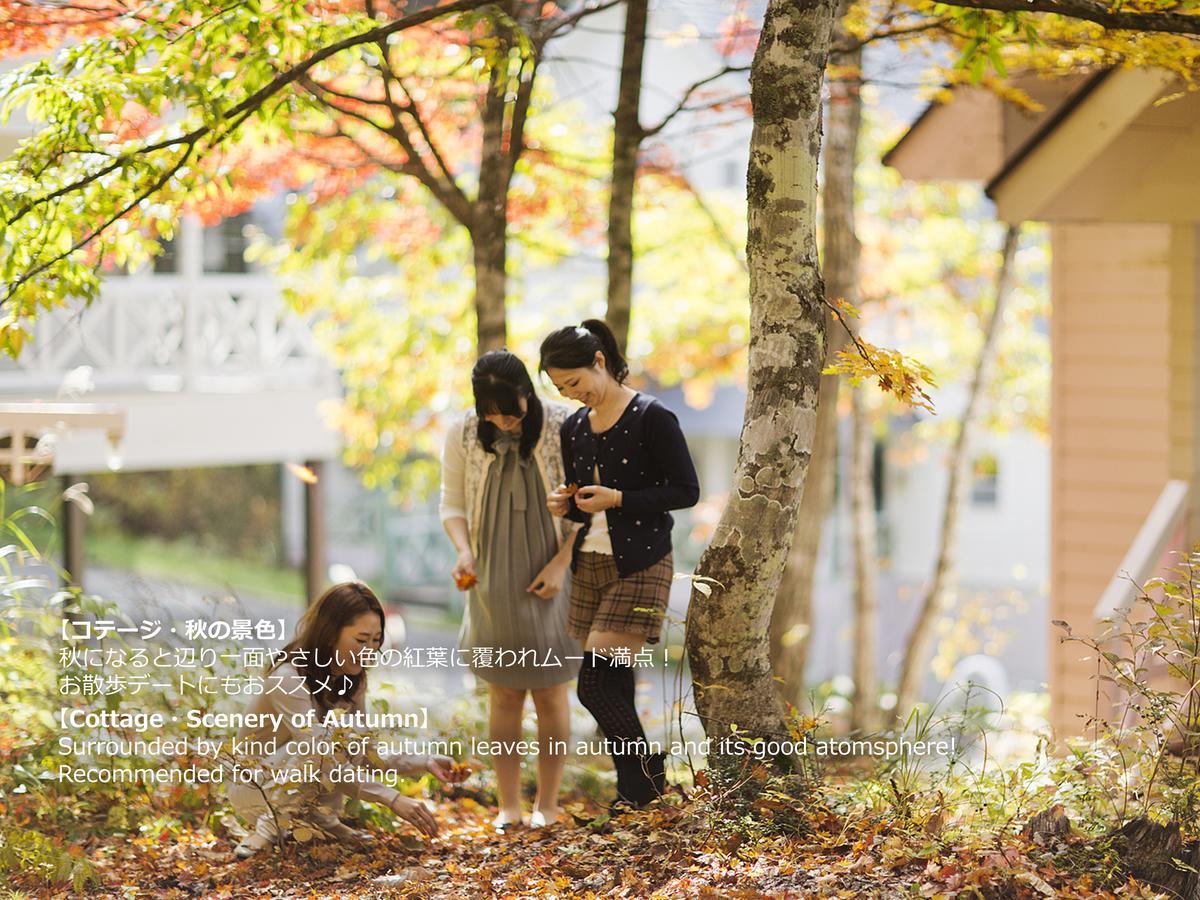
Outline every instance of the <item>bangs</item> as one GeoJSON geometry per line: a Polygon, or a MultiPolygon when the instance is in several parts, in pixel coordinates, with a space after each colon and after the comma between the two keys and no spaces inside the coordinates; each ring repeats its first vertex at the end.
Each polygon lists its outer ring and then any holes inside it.
{"type": "Polygon", "coordinates": [[[487,378],[473,382],[476,411],[480,418],[492,415],[501,415],[521,418],[520,393],[516,387],[495,379],[487,378]]]}

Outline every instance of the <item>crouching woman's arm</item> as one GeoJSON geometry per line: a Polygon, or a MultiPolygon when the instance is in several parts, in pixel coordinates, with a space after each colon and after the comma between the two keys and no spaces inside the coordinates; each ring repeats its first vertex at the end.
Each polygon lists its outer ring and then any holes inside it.
{"type": "MultiPolygon", "coordinates": [[[[367,762],[388,771],[393,771],[402,776],[419,777],[427,772],[444,782],[460,782],[465,775],[454,768],[454,760],[447,756],[419,754],[397,754],[384,757],[372,748],[366,752],[367,762]]],[[[422,801],[404,796],[386,784],[373,780],[365,783],[364,792],[369,798],[385,804],[401,818],[409,822],[430,837],[437,835],[438,824],[426,806],[422,801]]]]}

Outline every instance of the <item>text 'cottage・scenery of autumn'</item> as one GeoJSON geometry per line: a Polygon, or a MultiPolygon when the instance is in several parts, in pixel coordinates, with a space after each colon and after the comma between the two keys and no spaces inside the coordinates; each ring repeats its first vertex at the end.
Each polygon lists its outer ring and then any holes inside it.
{"type": "Polygon", "coordinates": [[[1200,899],[1200,0],[0,0],[0,898],[1132,897],[1200,899]]]}

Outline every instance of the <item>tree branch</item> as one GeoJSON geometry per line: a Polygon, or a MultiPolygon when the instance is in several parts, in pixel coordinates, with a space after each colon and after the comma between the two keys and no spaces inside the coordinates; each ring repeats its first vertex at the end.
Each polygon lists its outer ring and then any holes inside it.
{"type": "MultiPolygon", "coordinates": [[[[402,79],[392,69],[389,60],[386,64],[388,75],[404,94],[407,102],[403,105],[394,105],[394,112],[406,114],[413,121],[430,153],[440,170],[448,192],[457,196],[461,216],[459,220],[466,224],[462,217],[468,216],[470,201],[460,188],[455,175],[437,145],[416,101],[402,79]]],[[[397,117],[396,128],[404,128],[397,117]]],[[[390,88],[385,84],[388,94],[390,100],[390,88]]],[[[412,146],[411,137],[408,144],[412,146]]]]}
{"type": "Polygon", "coordinates": [[[537,35],[535,43],[543,45],[562,31],[574,27],[581,20],[592,15],[623,4],[626,0],[607,0],[603,2],[587,5],[557,22],[552,27],[537,35]]]}
{"type": "Polygon", "coordinates": [[[146,188],[129,203],[82,237],[77,240],[66,250],[35,266],[5,286],[5,293],[0,299],[0,308],[9,300],[20,287],[58,262],[84,247],[112,225],[128,214],[142,202],[164,187],[185,164],[193,153],[195,146],[195,142],[184,145],[183,152],[179,159],[154,182],[146,188]]]}
{"type": "Polygon", "coordinates": [[[850,39],[835,45],[831,48],[831,52],[842,54],[850,53],[877,41],[900,37],[911,36],[932,31],[944,31],[959,36],[950,28],[947,18],[934,18],[891,27],[880,27],[860,39],[850,39]]]}
{"type": "Polygon", "coordinates": [[[1200,15],[1172,12],[1151,12],[1147,13],[1119,11],[1097,0],[938,0],[947,5],[973,9],[1006,12],[1052,13],[1071,18],[1089,21],[1111,30],[1120,30],[1167,33],[1186,35],[1200,35],[1200,15]]]}
{"type": "Polygon", "coordinates": [[[359,121],[375,129],[398,143],[408,159],[402,164],[386,164],[372,153],[367,152],[364,145],[335,123],[338,133],[351,141],[368,156],[387,169],[409,175],[420,181],[456,219],[465,225],[470,215],[470,203],[454,184],[448,185],[432,171],[417,151],[405,127],[397,121],[390,125],[382,124],[363,114],[347,108],[320,94],[321,86],[306,78],[301,80],[301,85],[320,103],[336,113],[359,121]]]}
{"type": "Polygon", "coordinates": [[[688,87],[673,110],[655,125],[648,128],[643,128],[643,138],[654,136],[660,132],[675,118],[682,113],[696,110],[687,106],[688,102],[696,91],[709,84],[718,80],[726,75],[733,73],[750,72],[750,66],[731,66],[727,65],[719,71],[694,83],[688,87]]]}
{"type": "Polygon", "coordinates": [[[393,137],[390,126],[376,121],[367,114],[342,105],[334,101],[331,97],[337,97],[341,99],[352,99],[343,94],[327,90],[323,85],[304,77],[300,82],[300,86],[310,94],[318,103],[337,114],[349,117],[369,126],[389,137],[393,137]]]}
{"type": "MultiPolygon", "coordinates": [[[[444,15],[468,11],[494,4],[495,0],[455,0],[455,2],[427,9],[342,40],[321,49],[302,62],[282,72],[268,83],[222,115],[223,121],[236,121],[239,126],[248,113],[255,111],[272,96],[301,79],[306,73],[327,59],[351,47],[384,40],[391,34],[424,24],[444,15]]],[[[111,164],[40,197],[28,200],[5,224],[11,226],[35,208],[93,183],[139,156],[183,145],[193,145],[213,130],[211,126],[203,125],[181,136],[164,140],[123,154],[111,164]]],[[[234,129],[226,129],[219,140],[228,137],[234,129]]]]}
{"type": "Polygon", "coordinates": [[[390,109],[392,104],[382,99],[377,100],[369,99],[332,88],[327,84],[316,80],[304,75],[300,80],[300,84],[312,95],[318,90],[323,93],[350,102],[390,109]]]}
{"type": "Polygon", "coordinates": [[[516,165],[524,149],[524,131],[531,102],[535,78],[537,73],[538,62],[536,57],[529,60],[522,60],[518,77],[517,93],[512,110],[509,137],[507,179],[510,181],[516,165]],[[522,79],[528,61],[530,68],[528,78],[522,79]]]}
{"type": "MultiPolygon", "coordinates": [[[[420,175],[410,163],[399,163],[378,156],[373,149],[369,148],[352,133],[344,128],[338,123],[334,122],[332,132],[301,131],[323,140],[338,138],[350,144],[360,154],[365,165],[375,166],[389,172],[415,178],[421,182],[420,175]]],[[[336,163],[316,153],[298,151],[301,157],[326,168],[344,171],[357,169],[361,166],[353,163],[347,164],[336,163]]]]}

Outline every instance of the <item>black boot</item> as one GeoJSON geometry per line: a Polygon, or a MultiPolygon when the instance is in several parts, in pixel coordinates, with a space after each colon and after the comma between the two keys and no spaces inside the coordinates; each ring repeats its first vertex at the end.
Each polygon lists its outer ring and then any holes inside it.
{"type": "Polygon", "coordinates": [[[665,753],[652,753],[647,760],[647,770],[651,780],[654,797],[660,797],[666,793],[667,785],[665,770],[665,753]]]}
{"type": "Polygon", "coordinates": [[[635,678],[632,668],[602,655],[588,652],[579,673],[578,695],[582,703],[593,715],[607,739],[613,745],[612,757],[617,777],[618,804],[640,808],[665,792],[665,754],[638,752],[649,749],[644,731],[635,707],[635,678]]]}
{"type": "Polygon", "coordinates": [[[657,753],[643,755],[631,753],[614,757],[614,762],[617,772],[617,786],[618,802],[640,809],[666,792],[665,763],[665,753],[657,753]]]}

